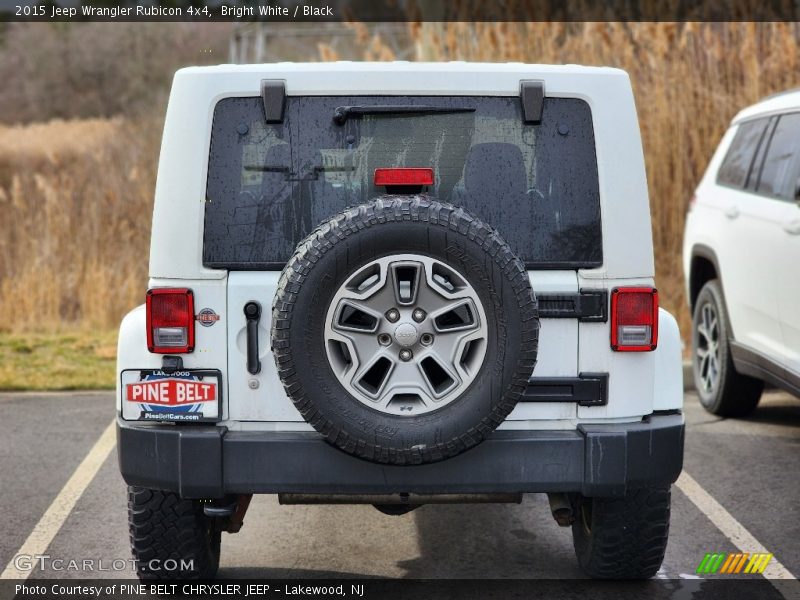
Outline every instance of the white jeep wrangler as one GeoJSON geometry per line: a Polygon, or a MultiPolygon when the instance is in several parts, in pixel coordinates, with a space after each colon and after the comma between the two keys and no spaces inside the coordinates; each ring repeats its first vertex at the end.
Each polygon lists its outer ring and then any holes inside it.
{"type": "Polygon", "coordinates": [[[645,170],[634,102],[628,75],[616,69],[512,64],[283,64],[183,69],[175,77],[166,118],[155,199],[147,302],[127,315],[121,324],[118,358],[118,444],[121,473],[128,484],[132,547],[142,578],[215,576],[222,532],[238,532],[252,494],[278,494],[282,503],[364,503],[396,516],[427,503],[519,502],[524,493],[547,493],[558,524],[571,525],[578,562],[590,576],[608,578],[652,577],[661,566],[668,537],[671,486],[682,468],[684,426],[679,332],[674,318],[658,307],[645,170]],[[179,573],[158,568],[170,557],[188,566],[179,573]]]}

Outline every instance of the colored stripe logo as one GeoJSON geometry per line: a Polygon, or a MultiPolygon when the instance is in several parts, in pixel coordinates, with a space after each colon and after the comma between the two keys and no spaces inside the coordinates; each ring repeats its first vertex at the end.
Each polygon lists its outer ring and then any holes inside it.
{"type": "Polygon", "coordinates": [[[750,574],[762,574],[773,556],[773,553],[707,553],[697,568],[695,573],[702,574],[737,574],[741,573],[750,574]]]}

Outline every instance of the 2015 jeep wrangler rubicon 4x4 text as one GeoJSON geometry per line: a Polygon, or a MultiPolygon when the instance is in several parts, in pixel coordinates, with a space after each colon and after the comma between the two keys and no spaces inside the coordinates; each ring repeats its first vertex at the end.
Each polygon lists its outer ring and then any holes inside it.
{"type": "Polygon", "coordinates": [[[221,531],[238,532],[252,494],[278,494],[282,503],[366,503],[392,515],[434,502],[518,502],[525,493],[547,493],[557,522],[571,526],[578,562],[591,577],[653,577],[663,560],[669,527],[670,488],[683,466],[681,342],[675,320],[657,304],[646,177],[630,79],[619,69],[511,64],[287,64],[186,68],[175,75],[166,119],[155,198],[147,302],[127,315],[121,324],[118,358],[118,444],[121,473],[129,486],[130,537],[141,577],[212,577],[218,568],[221,531]],[[151,568],[152,560],[182,559],[190,568],[176,574],[151,568]]]}

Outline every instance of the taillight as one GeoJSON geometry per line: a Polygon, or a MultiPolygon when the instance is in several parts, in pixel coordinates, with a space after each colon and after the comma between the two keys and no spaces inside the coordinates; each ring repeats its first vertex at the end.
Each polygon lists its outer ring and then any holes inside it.
{"type": "Polygon", "coordinates": [[[157,288],[148,290],[146,300],[146,321],[148,350],[154,353],[184,353],[193,352],[194,346],[194,311],[193,294],[190,289],[180,288],[157,288]]]}
{"type": "Polygon", "coordinates": [[[434,174],[432,168],[376,168],[374,174],[374,182],[375,186],[426,186],[433,185],[434,181],[434,174]]]}
{"type": "Polygon", "coordinates": [[[615,288],[611,294],[611,347],[613,351],[628,352],[642,352],[655,350],[657,346],[658,326],[658,294],[655,288],[615,288]]]}

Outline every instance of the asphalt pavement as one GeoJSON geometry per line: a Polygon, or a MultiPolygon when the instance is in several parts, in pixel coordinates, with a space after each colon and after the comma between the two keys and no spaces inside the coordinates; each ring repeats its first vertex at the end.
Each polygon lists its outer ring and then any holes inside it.
{"type": "MultiPolygon", "coordinates": [[[[223,534],[220,578],[302,578],[377,577],[445,580],[466,578],[567,580],[583,578],[575,560],[569,528],[560,528],[550,515],[545,495],[528,495],[520,505],[490,505],[426,506],[403,516],[385,516],[369,506],[280,506],[275,496],[255,496],[240,534],[223,534]]],[[[704,412],[693,392],[686,392],[685,411],[688,424],[684,470],[750,537],[741,538],[736,528],[709,514],[708,504],[700,506],[678,486],[673,486],[670,542],[659,580],[665,589],[684,590],[682,597],[698,597],[696,568],[707,552],[736,552],[743,539],[759,542],[792,577],[800,572],[800,400],[778,391],[767,391],[754,415],[743,420],[722,419],[704,412]]],[[[114,402],[112,393],[18,394],[0,394],[0,420],[4,425],[4,435],[0,436],[0,512],[3,516],[0,540],[0,569],[9,564],[113,418],[114,402]]],[[[130,559],[126,518],[126,488],[117,470],[116,453],[111,450],[47,545],[47,555],[66,561],[90,559],[107,568],[113,561],[130,559]]],[[[131,578],[131,570],[42,570],[36,567],[29,578],[131,578]]]]}

